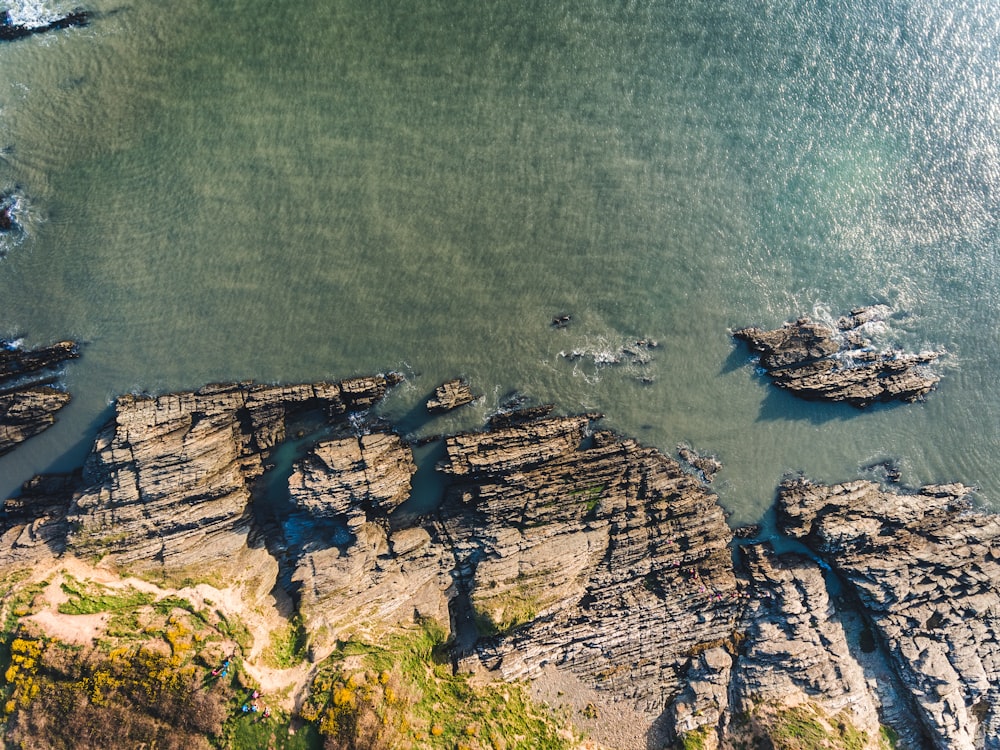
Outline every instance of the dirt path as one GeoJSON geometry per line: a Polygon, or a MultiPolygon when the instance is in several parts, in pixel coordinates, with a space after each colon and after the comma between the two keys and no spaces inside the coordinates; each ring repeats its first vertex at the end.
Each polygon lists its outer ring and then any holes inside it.
{"type": "MultiPolygon", "coordinates": [[[[111,617],[109,613],[87,614],[65,614],[58,611],[58,606],[70,599],[61,586],[70,576],[78,581],[97,583],[112,591],[130,588],[151,594],[158,600],[168,596],[175,596],[189,601],[196,609],[222,613],[229,620],[238,619],[250,633],[253,644],[248,654],[242,654],[246,681],[268,696],[271,704],[291,712],[300,704],[304,689],[312,677],[315,666],[304,662],[290,669],[277,669],[266,665],[263,656],[271,641],[272,632],[287,627],[287,617],[291,611],[291,601],[271,599],[250,606],[236,589],[218,589],[206,584],[178,589],[163,587],[132,577],[121,577],[109,569],[92,565],[77,558],[67,556],[36,566],[22,585],[46,581],[50,583],[35,601],[35,612],[21,620],[33,625],[49,636],[64,642],[80,645],[92,645],[105,634],[111,617]]],[[[221,645],[224,653],[235,653],[239,648],[234,641],[226,641],[221,645]]]]}

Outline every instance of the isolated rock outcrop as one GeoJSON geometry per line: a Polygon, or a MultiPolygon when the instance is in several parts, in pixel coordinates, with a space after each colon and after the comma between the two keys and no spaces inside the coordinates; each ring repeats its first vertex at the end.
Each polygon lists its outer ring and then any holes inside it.
{"type": "Polygon", "coordinates": [[[444,383],[436,389],[434,397],[427,401],[426,408],[433,413],[446,412],[474,401],[475,397],[468,383],[462,379],[454,379],[444,383]]]}
{"type": "Polygon", "coordinates": [[[476,642],[464,664],[475,662],[510,679],[535,676],[547,664],[572,672],[591,686],[638,706],[653,723],[679,689],[691,653],[732,640],[740,604],[728,544],[732,537],[714,495],[673,460],[634,441],[602,430],[585,443],[591,416],[547,418],[447,439],[447,459],[440,468],[456,477],[439,514],[442,536],[454,547],[458,591],[451,607],[460,643],[476,642]],[[475,633],[461,633],[462,622],[475,623],[475,633]]]}
{"type": "Polygon", "coordinates": [[[888,492],[872,481],[857,481],[823,487],[798,477],[782,483],[777,501],[779,524],[786,533],[802,539],[828,562],[857,594],[876,633],[913,700],[918,720],[933,747],[996,750],[1000,742],[1000,516],[972,511],[966,497],[971,489],[960,484],[928,486],[912,493],[888,492]]]}
{"type": "Polygon", "coordinates": [[[733,331],[732,336],[748,343],[752,350],[760,354],[760,364],[775,385],[805,399],[846,402],[858,407],[864,407],[880,401],[917,401],[926,396],[940,379],[925,367],[941,355],[937,352],[907,353],[896,350],[877,351],[863,333],[863,327],[884,315],[887,309],[882,306],[854,309],[850,316],[841,318],[837,329],[804,317],[771,331],[751,327],[733,331]]]}
{"type": "Polygon", "coordinates": [[[51,346],[32,350],[23,350],[0,341],[0,455],[7,453],[21,442],[43,431],[55,423],[55,413],[69,403],[71,395],[51,386],[58,376],[58,369],[65,361],[80,356],[77,344],[71,341],[59,342],[51,346]]]}
{"type": "Polygon", "coordinates": [[[89,24],[91,15],[89,11],[79,8],[60,16],[29,22],[13,17],[9,10],[0,14],[0,41],[11,41],[54,30],[85,26],[89,24]]]}
{"type": "Polygon", "coordinates": [[[351,379],[340,382],[289,386],[270,386],[248,383],[210,385],[197,391],[153,397],[129,395],[117,400],[114,419],[101,431],[83,470],[83,489],[75,496],[67,517],[73,529],[68,538],[68,549],[77,555],[95,555],[135,572],[191,578],[220,576],[232,580],[253,580],[261,587],[274,583],[274,561],[260,545],[247,545],[255,514],[251,507],[251,485],[264,471],[266,453],[285,438],[288,419],[302,411],[322,410],[328,419],[338,420],[348,412],[365,410],[379,400],[399,377],[390,375],[351,379]]]}

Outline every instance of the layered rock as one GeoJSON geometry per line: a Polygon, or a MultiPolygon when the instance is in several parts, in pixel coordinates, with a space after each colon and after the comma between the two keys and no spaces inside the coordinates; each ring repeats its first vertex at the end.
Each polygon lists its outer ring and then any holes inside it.
{"type": "Polygon", "coordinates": [[[468,383],[462,379],[455,379],[446,382],[436,388],[434,397],[427,401],[426,408],[433,413],[446,412],[474,401],[475,397],[468,383]]]}
{"type": "Polygon", "coordinates": [[[299,611],[308,634],[311,657],[315,660],[325,657],[338,639],[365,634],[399,620],[412,621],[416,615],[447,622],[446,590],[450,588],[451,555],[427,528],[390,529],[389,514],[409,496],[411,474],[416,470],[409,447],[391,433],[377,433],[323,442],[297,463],[289,481],[290,497],[316,527],[335,522],[325,540],[319,535],[300,553],[292,579],[298,586],[299,611]]]}
{"type": "Polygon", "coordinates": [[[845,402],[863,408],[879,401],[915,401],[923,399],[935,386],[940,379],[926,367],[941,355],[937,352],[907,353],[898,350],[878,351],[863,334],[863,327],[885,313],[884,307],[854,309],[849,317],[841,318],[838,330],[804,317],[771,331],[751,327],[733,331],[733,336],[748,343],[752,350],[760,354],[760,364],[775,385],[805,399],[845,402]]]}
{"type": "Polygon", "coordinates": [[[468,616],[479,628],[472,659],[509,679],[534,676],[547,664],[570,671],[590,685],[640,707],[652,723],[681,688],[682,673],[692,652],[732,640],[739,604],[728,544],[732,537],[713,494],[672,460],[652,449],[602,430],[586,443],[589,416],[547,418],[449,438],[444,469],[458,480],[449,491],[439,515],[440,526],[455,552],[458,589],[451,611],[457,625],[468,616]]]}
{"type": "Polygon", "coordinates": [[[0,523],[0,569],[12,569],[29,565],[64,551],[67,530],[66,514],[72,494],[79,486],[79,472],[69,474],[58,474],[37,476],[23,484],[19,497],[4,501],[2,519],[0,523]]]}
{"type": "Polygon", "coordinates": [[[799,478],[783,482],[778,497],[779,523],[786,532],[804,540],[840,574],[859,597],[873,627],[917,707],[916,715],[928,740],[937,748],[1000,748],[1000,516],[971,511],[966,497],[970,489],[961,485],[927,486],[913,493],[889,492],[869,480],[824,487],[799,478]]]}
{"type": "Polygon", "coordinates": [[[153,397],[129,395],[117,400],[114,419],[100,431],[83,471],[83,490],[77,494],[67,515],[73,529],[67,547],[76,554],[95,555],[136,572],[177,577],[216,577],[256,581],[261,588],[274,583],[275,563],[264,549],[247,541],[253,522],[250,487],[263,472],[266,453],[285,437],[288,418],[298,412],[321,409],[330,420],[366,408],[379,400],[398,377],[375,376],[332,383],[277,387],[248,383],[211,385],[198,391],[153,397]]]}
{"type": "Polygon", "coordinates": [[[65,361],[79,356],[78,346],[72,341],[63,341],[48,347],[32,350],[23,350],[0,342],[0,455],[7,453],[21,442],[43,431],[55,423],[55,413],[71,401],[69,394],[50,385],[57,378],[57,370],[65,361]]]}

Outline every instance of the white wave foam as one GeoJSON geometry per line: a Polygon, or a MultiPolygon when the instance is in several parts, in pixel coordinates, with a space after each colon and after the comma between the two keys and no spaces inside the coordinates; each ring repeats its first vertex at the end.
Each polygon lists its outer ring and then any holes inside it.
{"type": "Polygon", "coordinates": [[[22,0],[6,3],[4,7],[9,24],[31,28],[44,26],[58,20],[62,14],[50,8],[43,2],[34,2],[30,0],[22,0]]]}

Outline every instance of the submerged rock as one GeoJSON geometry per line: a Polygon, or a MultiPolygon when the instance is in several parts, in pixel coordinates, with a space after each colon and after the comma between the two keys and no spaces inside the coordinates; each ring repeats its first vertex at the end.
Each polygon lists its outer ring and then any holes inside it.
{"type": "Polygon", "coordinates": [[[43,431],[55,423],[55,413],[69,403],[71,395],[50,385],[58,376],[58,369],[65,361],[79,356],[79,348],[74,341],[62,341],[51,346],[28,351],[0,341],[0,455],[7,453],[21,442],[43,431]]]}
{"type": "Polygon", "coordinates": [[[771,331],[751,327],[733,331],[733,336],[748,343],[752,350],[760,354],[760,363],[775,385],[805,399],[847,402],[857,407],[864,407],[876,402],[897,400],[911,402],[924,398],[935,386],[940,379],[925,367],[941,355],[937,352],[907,353],[895,350],[877,351],[863,334],[862,327],[884,315],[884,306],[852,310],[851,317],[841,318],[838,330],[804,317],[771,331]]]}

